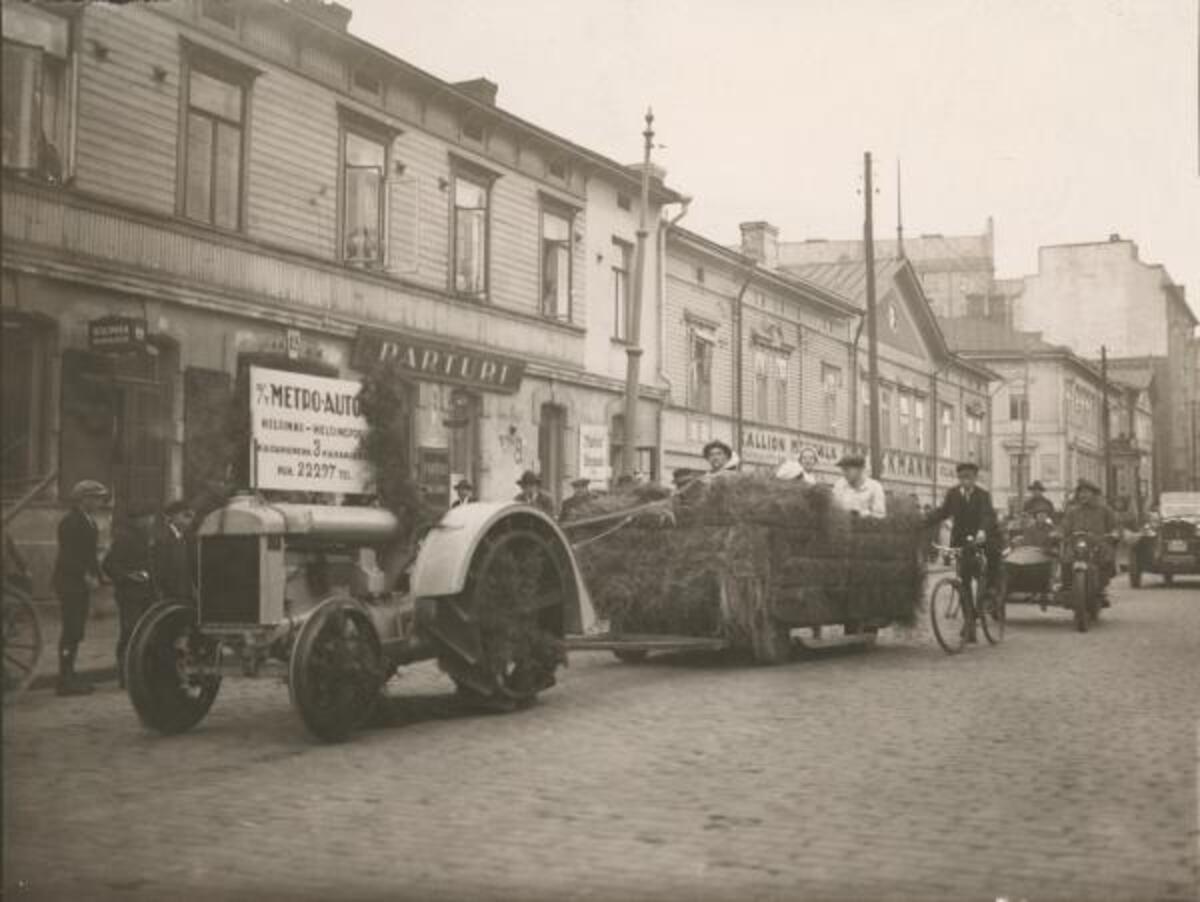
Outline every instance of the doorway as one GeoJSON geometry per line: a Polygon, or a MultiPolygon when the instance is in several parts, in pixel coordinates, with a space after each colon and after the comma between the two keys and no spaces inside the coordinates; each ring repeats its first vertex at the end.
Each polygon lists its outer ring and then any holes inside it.
{"type": "Polygon", "coordinates": [[[552,496],[557,507],[562,499],[562,488],[566,473],[565,448],[565,439],[567,416],[565,407],[554,404],[542,404],[539,425],[539,456],[543,489],[552,496]]]}

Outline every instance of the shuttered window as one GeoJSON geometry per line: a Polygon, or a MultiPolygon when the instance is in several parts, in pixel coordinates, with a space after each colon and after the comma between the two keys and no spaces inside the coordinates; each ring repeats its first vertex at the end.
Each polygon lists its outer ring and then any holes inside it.
{"type": "Polygon", "coordinates": [[[190,219],[233,230],[240,229],[244,174],[244,127],[247,90],[244,83],[192,61],[189,67],[184,164],[183,215],[190,219]]]}

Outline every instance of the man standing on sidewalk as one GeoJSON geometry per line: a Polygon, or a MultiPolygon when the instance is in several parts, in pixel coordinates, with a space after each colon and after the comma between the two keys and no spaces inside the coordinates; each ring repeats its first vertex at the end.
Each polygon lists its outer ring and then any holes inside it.
{"type": "Polygon", "coordinates": [[[116,650],[118,680],[121,687],[125,687],[124,666],[127,646],[134,626],[155,599],[155,591],[151,575],[151,533],[154,518],[153,509],[140,508],[130,511],[120,529],[115,529],[111,548],[104,560],[104,570],[113,582],[119,622],[119,632],[116,650]]]}
{"type": "Polygon", "coordinates": [[[194,519],[194,512],[188,504],[180,499],[167,505],[164,510],[165,524],[155,538],[152,558],[154,583],[159,597],[165,600],[192,602],[195,598],[195,585],[191,531],[194,519]]]}
{"type": "Polygon", "coordinates": [[[74,668],[79,644],[83,640],[90,606],[90,591],[93,586],[104,582],[98,560],[99,530],[95,516],[109,494],[104,485],[94,480],[83,480],[74,486],[71,493],[72,507],[60,522],[57,529],[58,549],[53,575],[53,586],[60,601],[62,626],[59,643],[59,676],[57,689],[58,695],[80,695],[92,692],[92,686],[76,676],[74,668]]]}

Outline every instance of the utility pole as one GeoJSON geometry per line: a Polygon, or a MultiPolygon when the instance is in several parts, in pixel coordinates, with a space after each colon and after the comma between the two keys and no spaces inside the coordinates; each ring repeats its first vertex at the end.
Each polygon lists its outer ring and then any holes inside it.
{"type": "Polygon", "coordinates": [[[624,430],[621,467],[623,474],[633,476],[637,467],[638,401],[642,350],[640,340],[648,229],[650,162],[654,136],[652,110],[648,108],[645,117],[643,164],[641,174],[641,192],[638,229],[636,235],[634,284],[627,329],[627,367],[624,406],[624,430]]]}
{"type": "Polygon", "coordinates": [[[1107,353],[1106,346],[1102,345],[1101,350],[1102,411],[1102,420],[1101,424],[1104,471],[1103,487],[1106,500],[1112,501],[1112,483],[1110,421],[1109,386],[1107,375],[1107,353]]]}
{"type": "Polygon", "coordinates": [[[864,152],[864,197],[865,201],[864,240],[866,275],[869,389],[870,420],[869,424],[870,472],[873,478],[879,479],[881,473],[880,422],[878,371],[878,349],[876,295],[873,238],[873,202],[871,152],[864,152]]]}
{"type": "Polygon", "coordinates": [[[1031,393],[1030,376],[1031,337],[1027,336],[1024,344],[1023,367],[1023,391],[1021,403],[1021,424],[1019,460],[1017,479],[1018,505],[1018,511],[1023,511],[1027,484],[1028,451],[1027,446],[1028,420],[1031,393]]]}

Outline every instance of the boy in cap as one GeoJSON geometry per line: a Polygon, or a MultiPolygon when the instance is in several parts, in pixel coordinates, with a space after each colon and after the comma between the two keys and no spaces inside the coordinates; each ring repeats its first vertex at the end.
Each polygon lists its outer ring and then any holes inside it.
{"type": "Polygon", "coordinates": [[[59,695],[78,695],[92,693],[92,685],[78,678],[74,669],[79,643],[83,640],[90,606],[90,591],[93,585],[105,583],[98,559],[99,528],[95,517],[109,495],[104,485],[94,480],[82,480],[74,486],[71,492],[72,507],[57,525],[58,548],[52,582],[61,606],[62,628],[58,645],[59,671],[57,690],[59,695]]]}
{"type": "Polygon", "coordinates": [[[594,499],[594,495],[590,490],[590,479],[581,476],[571,480],[571,485],[574,491],[572,495],[562,502],[560,519],[565,522],[578,516],[576,510],[594,499]]]}
{"type": "Polygon", "coordinates": [[[526,470],[517,482],[520,492],[513,500],[536,507],[552,518],[555,516],[554,501],[549,494],[541,490],[541,481],[539,476],[531,470],[526,470]]]}
{"type": "Polygon", "coordinates": [[[474,501],[473,492],[473,486],[467,479],[463,478],[458,481],[454,487],[456,498],[451,504],[451,508],[455,508],[474,501]]]}
{"type": "MultiPolygon", "coordinates": [[[[959,485],[948,490],[941,505],[925,517],[926,526],[934,526],[947,519],[953,520],[950,541],[951,547],[962,548],[972,543],[982,545],[987,560],[988,580],[986,591],[992,592],[1001,573],[1001,558],[997,516],[989,493],[976,485],[979,467],[973,461],[963,461],[956,466],[959,485]]],[[[968,642],[977,642],[973,600],[968,592],[963,592],[964,618],[963,634],[968,642]]],[[[972,585],[969,578],[975,575],[966,571],[971,561],[967,556],[960,556],[958,560],[960,577],[965,587],[972,585]]]]}
{"type": "Polygon", "coordinates": [[[865,459],[859,454],[848,454],[839,459],[838,466],[842,471],[842,476],[835,481],[832,492],[834,499],[843,509],[861,516],[879,518],[886,516],[886,497],[882,485],[876,480],[865,475],[865,459]]]}

